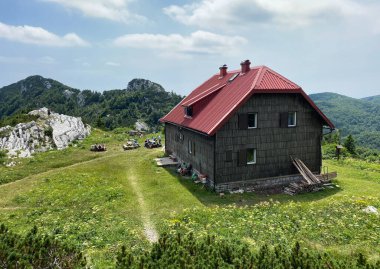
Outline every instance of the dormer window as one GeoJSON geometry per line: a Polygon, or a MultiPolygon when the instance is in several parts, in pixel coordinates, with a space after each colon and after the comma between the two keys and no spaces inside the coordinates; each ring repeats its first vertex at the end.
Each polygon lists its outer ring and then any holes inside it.
{"type": "Polygon", "coordinates": [[[193,110],[192,106],[187,106],[189,107],[184,107],[184,111],[185,117],[192,117],[193,115],[193,110]]]}

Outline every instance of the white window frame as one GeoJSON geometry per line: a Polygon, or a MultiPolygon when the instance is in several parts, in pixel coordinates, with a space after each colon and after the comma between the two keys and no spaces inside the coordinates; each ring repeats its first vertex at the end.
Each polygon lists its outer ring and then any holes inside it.
{"type": "Polygon", "coordinates": [[[190,140],[188,140],[188,153],[191,154],[193,153],[192,145],[192,141],[190,140]]]}
{"type": "Polygon", "coordinates": [[[296,127],[297,125],[297,113],[295,112],[288,112],[288,127],[296,127]],[[292,125],[289,124],[289,118],[291,114],[294,114],[294,124],[292,125]]]}
{"type": "Polygon", "coordinates": [[[258,122],[257,124],[258,115],[257,114],[259,113],[248,113],[248,114],[247,118],[248,117],[247,121],[248,129],[256,129],[257,127],[258,122]],[[255,115],[255,126],[249,126],[249,116],[251,115],[255,115]]]}
{"type": "Polygon", "coordinates": [[[256,159],[257,161],[256,156],[256,152],[257,152],[255,148],[251,148],[247,149],[247,163],[248,165],[255,164],[256,164],[256,159]],[[248,151],[251,151],[249,150],[253,150],[253,160],[251,161],[248,160],[248,151]]]}

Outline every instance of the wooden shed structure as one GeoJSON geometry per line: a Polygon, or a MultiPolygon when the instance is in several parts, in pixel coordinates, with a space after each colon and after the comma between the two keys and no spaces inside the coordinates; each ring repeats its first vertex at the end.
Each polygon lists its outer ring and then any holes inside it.
{"type": "Polygon", "coordinates": [[[165,125],[165,132],[166,138],[165,149],[168,154],[174,154],[182,161],[190,163],[199,172],[208,176],[207,184],[213,189],[219,192],[239,188],[262,189],[275,188],[301,179],[292,163],[291,156],[301,159],[313,173],[320,173],[322,160],[321,151],[321,143],[324,126],[334,130],[334,125],[322,112],[299,86],[266,66],[250,67],[250,60],[242,61],[240,70],[228,71],[226,65],[219,68],[220,72],[214,75],[194,90],[166,115],[161,120],[165,125]]]}

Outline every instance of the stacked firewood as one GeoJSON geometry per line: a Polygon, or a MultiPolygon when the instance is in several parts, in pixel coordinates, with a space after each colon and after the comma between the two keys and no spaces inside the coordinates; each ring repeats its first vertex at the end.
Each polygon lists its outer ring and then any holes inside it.
{"type": "Polygon", "coordinates": [[[329,182],[331,181],[322,177],[318,177],[312,173],[300,159],[296,158],[292,158],[293,163],[302,176],[303,178],[301,181],[297,182],[290,183],[289,186],[284,189],[284,193],[286,194],[293,195],[301,193],[312,192],[318,191],[324,188],[324,185],[329,182]]]}

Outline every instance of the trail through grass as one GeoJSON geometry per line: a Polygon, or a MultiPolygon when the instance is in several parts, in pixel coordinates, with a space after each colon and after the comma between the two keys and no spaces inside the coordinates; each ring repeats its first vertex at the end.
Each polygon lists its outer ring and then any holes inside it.
{"type": "Polygon", "coordinates": [[[140,208],[140,213],[144,228],[144,232],[149,242],[154,243],[152,242],[157,242],[158,238],[158,234],[154,224],[152,223],[151,218],[151,213],[147,207],[142,191],[140,189],[137,177],[136,178],[135,172],[132,167],[128,172],[127,178],[128,178],[134,192],[136,194],[138,203],[140,208]]]}
{"type": "Polygon", "coordinates": [[[95,131],[92,136],[82,143],[85,147],[70,148],[66,151],[46,153],[36,156],[36,162],[26,161],[11,169],[1,168],[0,173],[5,172],[8,178],[17,181],[0,185],[0,221],[17,232],[26,233],[36,224],[41,230],[80,247],[84,251],[90,267],[103,268],[114,264],[115,254],[123,244],[134,253],[145,249],[164,231],[181,229],[201,235],[211,232],[219,236],[226,236],[234,240],[243,240],[255,246],[263,242],[281,240],[287,243],[300,237],[311,246],[349,255],[358,249],[375,259],[379,257],[380,250],[377,244],[380,220],[378,216],[365,214],[360,210],[367,205],[380,206],[380,180],[379,165],[371,165],[369,170],[366,163],[325,161],[323,165],[328,165],[330,171],[338,171],[338,177],[335,182],[341,187],[320,192],[295,196],[279,195],[262,195],[251,193],[232,195],[226,195],[222,198],[194,183],[188,178],[179,177],[173,170],[157,167],[153,159],[162,155],[162,150],[158,149],[149,150],[144,148],[128,151],[122,151],[123,136],[95,131]],[[107,143],[108,151],[101,153],[88,152],[89,145],[95,142],[107,143]],[[279,201],[273,206],[268,206],[272,201],[279,201]],[[10,171],[18,171],[14,176],[10,171]]]}

